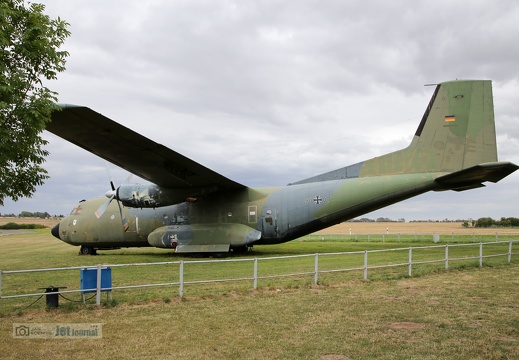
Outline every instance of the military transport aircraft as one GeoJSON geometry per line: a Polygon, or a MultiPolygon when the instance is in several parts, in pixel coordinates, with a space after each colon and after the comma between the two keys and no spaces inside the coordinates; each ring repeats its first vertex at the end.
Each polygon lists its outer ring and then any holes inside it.
{"type": "Polygon", "coordinates": [[[456,80],[438,84],[410,145],[401,150],[279,187],[251,188],[231,180],[85,107],[72,105],[62,105],[62,110],[54,113],[47,130],[152,183],[144,185],[126,184],[107,192],[106,196],[80,202],[51,232],[54,236],[71,245],[81,246],[80,254],[92,254],[101,249],[151,246],[174,250],[178,253],[214,253],[243,252],[254,245],[282,243],[426,192],[450,190],[461,191],[481,187],[485,181],[497,182],[519,168],[511,162],[498,162],[491,80],[464,81],[456,80]]]}

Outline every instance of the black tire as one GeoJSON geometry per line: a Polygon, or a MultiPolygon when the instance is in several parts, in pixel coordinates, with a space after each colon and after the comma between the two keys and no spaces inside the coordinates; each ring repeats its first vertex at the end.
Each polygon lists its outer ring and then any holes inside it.
{"type": "Polygon", "coordinates": [[[246,246],[242,246],[238,247],[232,248],[232,250],[234,253],[241,254],[247,253],[248,249],[248,247],[246,246]]]}
{"type": "Polygon", "coordinates": [[[87,246],[81,246],[80,251],[80,255],[95,255],[96,253],[95,249],[93,247],[87,246]]]}
{"type": "Polygon", "coordinates": [[[227,252],[216,252],[214,253],[209,253],[210,255],[211,256],[215,258],[225,258],[229,256],[229,253],[227,252]]]}

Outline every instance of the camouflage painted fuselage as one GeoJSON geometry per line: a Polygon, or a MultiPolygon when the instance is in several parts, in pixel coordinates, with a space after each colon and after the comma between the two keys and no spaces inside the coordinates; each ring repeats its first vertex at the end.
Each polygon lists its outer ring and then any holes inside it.
{"type": "MultiPolygon", "coordinates": [[[[283,187],[263,188],[247,188],[211,172],[205,173],[215,181],[215,186],[197,175],[200,165],[186,163],[181,166],[168,164],[167,169],[177,181],[175,186],[155,185],[124,185],[117,189],[115,199],[123,205],[122,214],[128,221],[128,230],[124,231],[121,225],[121,213],[115,200],[98,219],[93,215],[107,199],[98,198],[82,202],[52,231],[54,235],[67,243],[100,249],[117,247],[150,246],[174,249],[178,252],[226,252],[232,249],[242,249],[257,244],[274,244],[288,241],[386,206],[429,191],[455,190],[460,191],[483,186],[484,181],[497,182],[517,169],[517,165],[506,162],[498,162],[491,85],[491,81],[455,81],[438,84],[410,146],[404,149],[293,183],[283,187]],[[189,183],[199,185],[185,186],[189,183]]],[[[153,167],[141,168],[139,175],[150,173],[153,179],[153,167]]],[[[164,170],[156,178],[162,181],[164,170]]],[[[100,149],[104,158],[110,157],[100,149]]]]}
{"type": "Polygon", "coordinates": [[[184,245],[209,245],[204,250],[230,248],[258,244],[274,244],[288,241],[376,209],[433,189],[437,187],[433,181],[437,174],[411,176],[389,176],[373,178],[363,178],[294,185],[284,187],[251,189],[237,192],[225,192],[209,195],[193,203],[188,202],[156,208],[123,208],[129,224],[128,232],[123,231],[117,203],[112,203],[101,219],[94,218],[93,213],[107,198],[101,197],[82,202],[59,224],[59,239],[74,245],[88,245],[100,248],[141,246],[150,246],[182,249],[184,245]]]}

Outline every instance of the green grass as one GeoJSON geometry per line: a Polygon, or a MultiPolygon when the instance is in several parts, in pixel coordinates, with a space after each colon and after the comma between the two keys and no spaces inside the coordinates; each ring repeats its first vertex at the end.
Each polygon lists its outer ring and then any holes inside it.
{"type": "MultiPolygon", "coordinates": [[[[384,250],[393,249],[389,252],[375,252],[368,255],[369,264],[368,275],[369,280],[399,279],[408,276],[409,246],[414,246],[412,276],[419,276],[445,270],[445,262],[440,260],[445,258],[445,245],[425,248],[434,244],[417,244],[412,241],[408,242],[372,241],[368,242],[348,241],[310,241],[306,238],[279,245],[258,247],[243,256],[231,256],[228,260],[242,259],[240,262],[222,261],[215,263],[207,263],[212,258],[196,258],[177,255],[165,250],[152,248],[124,249],[113,251],[101,251],[99,256],[77,256],[78,247],[72,247],[54,239],[47,230],[37,230],[30,234],[11,235],[0,238],[0,262],[2,271],[14,270],[106,265],[112,265],[112,287],[148,284],[178,283],[180,279],[178,262],[184,260],[184,295],[206,296],[231,291],[247,291],[253,288],[254,259],[258,257],[258,287],[264,288],[312,286],[314,280],[315,254],[319,252],[319,284],[326,285],[364,279],[364,251],[384,250]],[[146,266],[118,267],[114,265],[132,263],[153,264],[146,266]],[[238,279],[244,280],[213,283],[199,283],[208,280],[238,279]],[[309,256],[287,259],[268,259],[274,257],[304,255],[309,256]],[[169,265],[154,265],[158,262],[175,262],[169,265]],[[394,267],[379,269],[380,265],[395,265],[394,267]],[[438,261],[433,263],[416,264],[432,260],[438,261]],[[352,252],[352,254],[323,254],[352,252]],[[340,269],[358,269],[337,272],[340,269]],[[288,275],[295,273],[301,274],[296,276],[288,275]]],[[[3,274],[2,295],[27,294],[44,292],[40,289],[50,286],[66,287],[66,291],[79,289],[80,269],[45,272],[35,272],[20,274],[3,274]]],[[[179,285],[134,289],[114,290],[113,296],[120,303],[132,303],[179,296],[179,285]]],[[[479,266],[479,260],[469,258],[479,256],[479,246],[449,246],[449,258],[458,260],[449,262],[449,269],[479,266]]],[[[11,299],[2,299],[0,314],[15,312],[25,308],[35,300],[31,297],[11,299]]],[[[484,255],[508,253],[508,243],[484,245],[484,255]]],[[[507,256],[483,259],[486,266],[502,265],[507,263],[507,256]]],[[[63,294],[69,301],[82,301],[79,293],[63,294]]],[[[44,300],[30,306],[34,308],[45,308],[44,300]]]]}
{"type": "Polygon", "coordinates": [[[217,294],[171,299],[165,302],[163,298],[131,304],[117,303],[97,308],[93,306],[61,307],[55,310],[32,309],[19,314],[5,315],[0,321],[0,346],[3,358],[88,358],[99,357],[119,359],[127,358],[236,359],[275,359],[279,358],[302,359],[400,359],[415,358],[438,359],[511,359],[519,357],[519,305],[517,301],[519,278],[519,267],[511,266],[476,268],[465,271],[440,272],[417,278],[379,281],[349,281],[344,283],[316,286],[223,292],[217,294]],[[11,339],[13,323],[103,323],[103,338],[98,340],[73,340],[11,339]]]}
{"type": "MultiPolygon", "coordinates": [[[[43,299],[26,309],[36,298],[0,299],[0,346],[2,358],[89,358],[102,356],[106,358],[204,358],[269,359],[273,358],[354,359],[436,358],[441,359],[519,359],[519,268],[515,259],[509,266],[503,257],[485,259],[481,269],[478,261],[465,258],[480,254],[477,247],[449,247],[449,256],[464,259],[451,263],[447,272],[443,262],[415,266],[411,279],[407,275],[407,266],[369,270],[369,281],[363,281],[363,270],[319,274],[319,286],[312,285],[313,275],[259,280],[259,290],[252,290],[252,281],[186,285],[184,298],[179,298],[177,286],[114,291],[112,301],[103,294],[100,308],[91,300],[86,304],[60,299],[60,308],[47,310],[43,299]],[[103,323],[103,338],[98,340],[12,339],[13,323],[34,323],[103,323]]],[[[131,263],[149,263],[163,261],[199,261],[207,259],[181,257],[159,249],[124,249],[116,251],[101,251],[99,256],[77,256],[78,249],[55,240],[46,229],[30,233],[0,237],[0,270],[7,270],[131,263]]],[[[236,263],[189,263],[185,265],[186,280],[219,279],[234,277],[253,277],[253,259],[292,255],[399,248],[420,245],[412,242],[294,241],[286,244],[258,247],[241,258],[252,261],[236,263]]],[[[5,274],[2,283],[3,293],[30,292],[46,285],[79,287],[79,269],[44,273],[5,274]]],[[[178,280],[178,265],[151,265],[142,267],[112,268],[114,286],[151,282],[165,282],[178,280]]],[[[315,256],[296,259],[259,261],[259,276],[313,271],[315,256]]],[[[361,253],[347,256],[339,255],[319,256],[320,270],[362,267],[365,255],[361,253]]],[[[370,265],[386,263],[398,264],[408,262],[408,250],[369,254],[370,265]]],[[[413,261],[425,261],[443,256],[445,246],[432,249],[413,249],[413,261]]],[[[507,244],[485,245],[485,254],[507,252],[507,244]]],[[[79,300],[79,294],[64,294],[73,300],[79,300]]]]}

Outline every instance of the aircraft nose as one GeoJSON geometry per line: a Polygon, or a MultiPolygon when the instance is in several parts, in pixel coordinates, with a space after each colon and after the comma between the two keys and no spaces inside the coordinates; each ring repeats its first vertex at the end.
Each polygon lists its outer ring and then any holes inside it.
{"type": "Polygon", "coordinates": [[[52,228],[51,233],[53,236],[59,239],[60,239],[59,234],[59,229],[60,223],[57,224],[52,228]]]}

